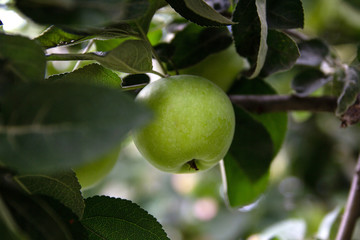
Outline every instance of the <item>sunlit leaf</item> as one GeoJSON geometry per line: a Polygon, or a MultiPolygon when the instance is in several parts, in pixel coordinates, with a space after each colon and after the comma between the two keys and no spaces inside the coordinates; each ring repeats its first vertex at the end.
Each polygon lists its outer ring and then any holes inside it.
{"type": "Polygon", "coordinates": [[[89,64],[72,72],[55,75],[53,75],[47,79],[49,82],[60,83],[67,82],[69,83],[88,84],[107,87],[117,89],[121,89],[121,80],[119,76],[115,73],[109,69],[105,68],[98,64],[89,64]]]}
{"type": "Polygon", "coordinates": [[[129,73],[146,73],[152,71],[152,55],[151,48],[148,43],[142,40],[129,40],[124,42],[114,49],[104,54],[91,54],[93,58],[104,66],[113,70],[129,73]]]}

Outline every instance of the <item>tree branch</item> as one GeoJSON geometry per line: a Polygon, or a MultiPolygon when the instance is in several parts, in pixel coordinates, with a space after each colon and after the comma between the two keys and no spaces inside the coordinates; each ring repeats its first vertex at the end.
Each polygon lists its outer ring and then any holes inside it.
{"type": "Polygon", "coordinates": [[[329,96],[321,97],[299,97],[292,95],[230,95],[230,100],[235,104],[239,106],[244,108],[249,111],[259,113],[275,112],[298,111],[325,112],[334,112],[336,108],[337,104],[337,98],[329,96]]]}
{"type": "Polygon", "coordinates": [[[348,240],[352,238],[353,233],[357,219],[360,217],[360,156],[359,156],[352,182],[346,206],[339,229],[337,235],[336,240],[348,240]]]}

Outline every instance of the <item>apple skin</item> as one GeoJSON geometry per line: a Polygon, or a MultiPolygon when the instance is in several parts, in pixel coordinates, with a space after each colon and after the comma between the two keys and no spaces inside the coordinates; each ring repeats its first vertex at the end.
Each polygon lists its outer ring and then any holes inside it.
{"type": "Polygon", "coordinates": [[[121,147],[117,147],[94,161],[85,165],[83,165],[73,169],[80,184],[83,190],[84,189],[90,187],[94,185],[104,178],[113,168],[116,163],[117,160],[120,152],[121,147]]]}
{"type": "Polygon", "coordinates": [[[155,167],[165,172],[176,173],[191,173],[208,169],[217,164],[226,154],[231,144],[233,137],[235,125],[235,117],[233,107],[227,95],[217,85],[206,79],[198,76],[186,75],[177,75],[152,82],[142,89],[136,98],[136,101],[144,104],[154,111],[155,119],[145,127],[134,132],[133,137],[134,142],[141,154],[155,167]]]}
{"type": "Polygon", "coordinates": [[[183,69],[179,69],[179,74],[197,75],[205,78],[213,82],[219,86],[224,92],[228,91],[234,81],[239,73],[249,67],[247,61],[237,53],[233,44],[226,49],[216,53],[210,55],[200,62],[190,67],[183,69]]]}

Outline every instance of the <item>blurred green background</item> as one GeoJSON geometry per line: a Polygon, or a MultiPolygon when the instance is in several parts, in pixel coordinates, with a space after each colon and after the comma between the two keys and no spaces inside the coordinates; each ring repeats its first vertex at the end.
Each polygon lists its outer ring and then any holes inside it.
{"type": "MultiPolygon", "coordinates": [[[[177,175],[162,173],[147,163],[137,151],[130,138],[126,140],[115,167],[105,179],[95,186],[83,191],[84,197],[96,195],[106,195],[128,199],[138,204],[158,219],[172,240],[223,240],[248,239],[253,240],[266,239],[265,234],[271,226],[292,226],[294,231],[305,231],[307,239],[323,239],[324,234],[318,229],[327,215],[345,204],[355,164],[360,148],[360,132],[358,126],[352,126],[345,129],[340,128],[340,121],[332,114],[322,113],[312,114],[303,112],[289,113],[289,126],[288,133],[281,151],[273,162],[271,168],[271,183],[267,191],[254,205],[238,209],[231,209],[227,206],[224,194],[220,169],[218,166],[204,173],[188,175],[177,175]]],[[[360,0],[303,0],[305,19],[305,27],[302,31],[311,37],[320,37],[330,44],[344,63],[351,63],[356,55],[357,47],[360,42],[360,0]]],[[[26,20],[14,9],[0,7],[0,17],[3,23],[3,30],[10,33],[16,33],[34,37],[44,30],[44,26],[38,26],[26,20]]],[[[267,80],[279,93],[286,94],[293,93],[290,87],[293,71],[273,75],[267,80]]],[[[163,13],[154,19],[154,24],[151,29],[150,38],[154,42],[167,37],[162,35],[158,27],[169,22],[169,16],[163,13]]],[[[50,62],[48,66],[48,75],[69,71],[74,68],[76,62],[50,62]]],[[[67,52],[78,51],[85,46],[57,47],[56,52],[67,52]]],[[[360,226],[354,236],[360,235],[360,226]]],[[[0,0],[1,5],[10,1],[0,0]]]]}

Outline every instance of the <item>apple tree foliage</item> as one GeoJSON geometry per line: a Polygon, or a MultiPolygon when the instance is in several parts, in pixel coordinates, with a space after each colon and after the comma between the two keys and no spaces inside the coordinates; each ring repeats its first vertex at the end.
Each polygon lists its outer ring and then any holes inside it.
{"type": "MultiPolygon", "coordinates": [[[[337,99],[337,106],[334,112],[347,125],[357,122],[356,116],[348,115],[348,110],[356,103],[360,89],[359,58],[349,65],[341,63],[324,40],[317,38],[305,38],[296,31],[304,27],[304,12],[301,0],[252,0],[224,1],[182,0],[84,0],[55,1],[40,0],[15,0],[13,6],[30,20],[47,28],[43,33],[33,39],[0,31],[0,232],[7,239],[169,239],[157,220],[136,204],[127,200],[99,196],[83,199],[81,192],[81,187],[71,169],[94,160],[120,145],[129,132],[149,122],[153,116],[150,110],[134,102],[135,91],[149,83],[148,72],[163,75],[189,67],[202,61],[212,54],[226,49],[231,45],[235,45],[236,53],[246,59],[248,66],[242,70],[227,93],[231,95],[278,95],[264,79],[278,72],[297,68],[297,73],[292,82],[293,91],[298,98],[307,97],[322,87],[335,86],[329,94],[337,99]],[[51,76],[46,70],[46,62],[55,61],[91,61],[88,65],[73,71],[51,76]],[[157,26],[153,17],[164,7],[171,10],[172,18],[165,26],[157,26]],[[65,54],[49,54],[50,50],[68,45],[77,51],[65,54]],[[154,70],[153,59],[163,64],[161,70],[154,70]],[[95,47],[96,51],[82,51],[85,45],[95,47]],[[170,34],[174,36],[170,41],[163,37],[170,34]]],[[[283,112],[260,113],[261,109],[250,111],[234,104],[236,119],[235,135],[229,151],[221,164],[225,188],[225,199],[230,207],[236,208],[250,204],[263,195],[268,185],[270,164],[281,147],[287,130],[287,114],[283,112]]]]}

